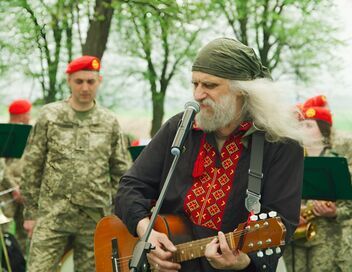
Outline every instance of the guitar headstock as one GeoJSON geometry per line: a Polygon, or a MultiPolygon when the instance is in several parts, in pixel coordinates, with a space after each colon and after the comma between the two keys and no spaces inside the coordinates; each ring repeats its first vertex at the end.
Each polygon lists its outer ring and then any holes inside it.
{"type": "Polygon", "coordinates": [[[268,255],[275,253],[281,253],[281,249],[278,247],[285,244],[285,239],[286,229],[280,218],[276,216],[271,217],[267,218],[266,214],[259,214],[259,221],[252,221],[248,223],[244,223],[240,224],[234,233],[234,238],[236,245],[241,244],[240,250],[246,253],[249,253],[255,251],[259,251],[257,255],[261,257],[265,256],[262,250],[266,249],[265,253],[268,255]],[[240,235],[244,234],[243,238],[242,243],[240,243],[240,235]],[[270,248],[276,248],[274,250],[270,248]]]}

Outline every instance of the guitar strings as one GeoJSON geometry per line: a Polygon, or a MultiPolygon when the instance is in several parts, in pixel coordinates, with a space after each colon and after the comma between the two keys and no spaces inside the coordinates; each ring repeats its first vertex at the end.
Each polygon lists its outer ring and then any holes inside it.
{"type": "MultiPolygon", "coordinates": [[[[234,231],[235,232],[226,233],[225,236],[227,239],[231,238],[231,236],[236,238],[241,236],[241,235],[245,233],[246,234],[251,233],[257,231],[262,228],[267,227],[262,225],[257,228],[248,230],[234,231]]],[[[217,236],[212,236],[214,237],[208,237],[197,240],[193,242],[192,241],[192,245],[198,246],[199,245],[204,244],[205,241],[209,240],[209,242],[217,236]]],[[[176,247],[180,249],[189,248],[190,241],[182,244],[176,245],[176,247]]]]}
{"type": "MultiPolygon", "coordinates": [[[[236,231],[225,234],[226,239],[227,238],[230,238],[231,234],[232,234],[233,237],[238,237],[242,235],[244,233],[249,233],[257,231],[257,230],[266,227],[262,225],[255,229],[236,231]]],[[[214,237],[209,237],[197,240],[192,243],[192,245],[197,246],[203,244],[207,240],[211,240],[217,236],[212,236],[214,237]]],[[[117,259],[118,264],[122,265],[123,264],[127,263],[132,257],[132,255],[128,256],[125,256],[117,259]]],[[[187,248],[189,248],[188,244],[190,243],[188,241],[187,243],[176,245],[176,246],[179,250],[187,248]]]]}

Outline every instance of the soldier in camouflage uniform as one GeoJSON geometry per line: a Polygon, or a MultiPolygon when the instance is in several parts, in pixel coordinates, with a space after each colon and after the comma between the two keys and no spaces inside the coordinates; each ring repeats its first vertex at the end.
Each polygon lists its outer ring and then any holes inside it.
{"type": "MultiPolygon", "coordinates": [[[[352,215],[352,201],[337,201],[337,221],[341,224],[342,228],[342,235],[343,239],[340,240],[340,246],[338,250],[337,257],[339,267],[341,271],[345,271],[352,272],[352,215]]],[[[347,159],[349,166],[349,170],[352,177],[352,136],[340,136],[338,137],[334,137],[334,149],[339,154],[347,159]]]]}
{"type": "Polygon", "coordinates": [[[4,179],[3,178],[3,176],[5,165],[4,161],[1,157],[0,159],[0,180],[4,179]]]}
{"type": "MultiPolygon", "coordinates": [[[[21,195],[20,187],[20,181],[22,172],[23,160],[19,159],[10,158],[6,158],[5,161],[6,167],[5,165],[4,175],[3,179],[0,185],[1,190],[14,189],[13,193],[6,194],[1,197],[3,202],[6,203],[3,210],[5,215],[10,218],[13,218],[15,223],[15,236],[21,247],[23,253],[25,252],[26,246],[27,234],[23,227],[23,199],[21,195]]],[[[27,100],[19,99],[14,101],[10,104],[8,109],[10,117],[9,123],[18,124],[29,124],[30,118],[31,103],[27,100]]],[[[5,231],[10,231],[10,226],[11,222],[6,226],[5,231]]]]}
{"type": "MultiPolygon", "coordinates": [[[[315,217],[311,223],[316,225],[317,231],[313,239],[308,241],[304,239],[292,241],[284,254],[285,261],[288,271],[304,272],[343,271],[349,271],[340,259],[340,243],[345,222],[348,215],[348,209],[351,205],[351,201],[346,201],[340,200],[333,202],[311,200],[302,203],[310,205],[315,217]]],[[[307,156],[336,156],[337,154],[331,150],[331,132],[332,120],[330,111],[325,107],[307,107],[302,109],[304,117],[303,124],[311,135],[312,142],[306,146],[307,156]]],[[[305,223],[302,217],[300,222],[305,223]]]]}
{"type": "Polygon", "coordinates": [[[24,158],[25,162],[22,180],[22,193],[25,199],[25,227],[29,232],[33,231],[28,262],[28,272],[43,272],[54,271],[69,242],[73,246],[75,271],[82,272],[95,271],[93,239],[96,223],[103,216],[111,213],[112,197],[116,193],[120,177],[129,167],[131,160],[123,140],[121,130],[114,114],[108,110],[97,105],[95,101],[96,91],[101,81],[99,73],[100,63],[96,57],[85,56],[74,60],[69,64],[66,71],[68,84],[71,90],[71,95],[68,100],[52,103],[44,106],[31,133],[24,158]]]}

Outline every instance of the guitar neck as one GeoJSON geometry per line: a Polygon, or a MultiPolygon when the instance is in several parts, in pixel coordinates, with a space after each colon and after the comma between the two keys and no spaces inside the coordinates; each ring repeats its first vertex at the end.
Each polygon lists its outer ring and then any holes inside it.
{"type": "MultiPolygon", "coordinates": [[[[284,238],[286,231],[285,227],[281,221],[281,218],[276,217],[266,219],[248,223],[241,223],[235,231],[225,234],[226,240],[231,250],[238,248],[243,252],[246,253],[280,246],[285,244],[284,238]]],[[[217,236],[214,236],[176,245],[177,250],[173,255],[173,260],[177,262],[181,262],[190,260],[204,256],[206,245],[212,241],[217,236]]],[[[272,255],[272,249],[267,253],[272,255]]]]}
{"type": "MultiPolygon", "coordinates": [[[[218,236],[212,236],[214,237],[209,237],[189,242],[176,245],[177,250],[173,255],[173,260],[176,262],[182,262],[198,258],[204,256],[206,245],[212,241],[213,239],[217,237],[218,236]]],[[[233,232],[232,232],[225,234],[226,239],[231,249],[235,248],[234,247],[233,242],[233,232]]]]}

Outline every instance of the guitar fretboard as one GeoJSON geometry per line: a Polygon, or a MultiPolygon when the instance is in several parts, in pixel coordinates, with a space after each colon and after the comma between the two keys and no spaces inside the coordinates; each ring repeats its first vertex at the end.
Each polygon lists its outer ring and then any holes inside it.
{"type": "MultiPolygon", "coordinates": [[[[213,239],[217,237],[218,236],[212,236],[214,237],[209,237],[189,242],[176,245],[177,250],[173,255],[173,261],[177,262],[181,262],[190,260],[198,258],[204,256],[206,245],[212,241],[213,239]]],[[[230,248],[232,249],[234,248],[233,237],[234,239],[234,234],[235,233],[232,232],[225,234],[225,236],[230,248]]]]}

